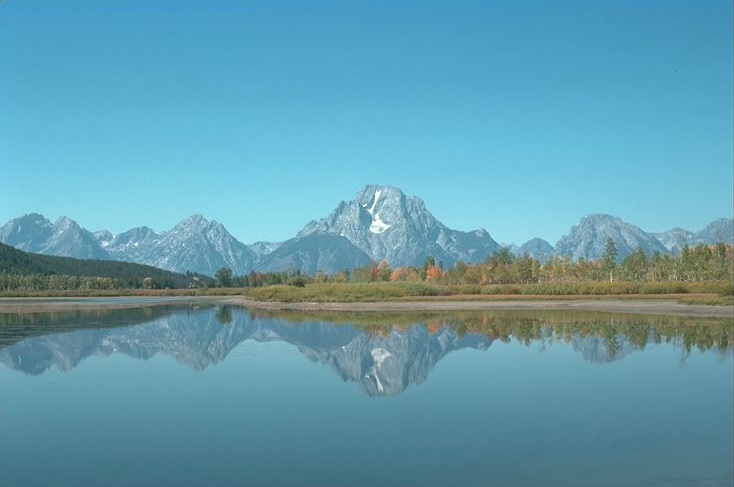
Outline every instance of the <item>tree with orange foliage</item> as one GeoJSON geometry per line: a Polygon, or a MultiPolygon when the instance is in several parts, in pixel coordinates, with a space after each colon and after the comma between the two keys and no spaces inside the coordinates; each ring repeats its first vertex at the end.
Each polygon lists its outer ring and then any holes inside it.
{"type": "Polygon", "coordinates": [[[397,281],[405,281],[416,282],[420,280],[420,277],[418,272],[415,268],[411,267],[401,267],[396,269],[391,273],[390,277],[390,281],[396,282],[397,281]]]}
{"type": "Polygon", "coordinates": [[[384,282],[388,282],[390,279],[392,273],[392,269],[387,261],[383,260],[380,264],[379,269],[378,267],[379,273],[379,279],[384,282]]]}
{"type": "Polygon", "coordinates": [[[438,282],[443,279],[445,274],[443,270],[436,266],[429,266],[426,270],[426,281],[431,282],[438,282]]]}

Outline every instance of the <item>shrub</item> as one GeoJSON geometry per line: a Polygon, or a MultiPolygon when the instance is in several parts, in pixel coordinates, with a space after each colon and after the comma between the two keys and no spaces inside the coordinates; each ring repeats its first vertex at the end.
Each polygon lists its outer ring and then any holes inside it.
{"type": "Polygon", "coordinates": [[[303,288],[306,284],[306,279],[302,276],[295,276],[290,279],[289,278],[288,284],[292,286],[303,288]]]}

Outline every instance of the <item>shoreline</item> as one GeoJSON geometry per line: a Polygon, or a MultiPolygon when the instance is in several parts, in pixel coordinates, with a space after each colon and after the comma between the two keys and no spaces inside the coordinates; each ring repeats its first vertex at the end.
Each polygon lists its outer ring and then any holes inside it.
{"type": "Polygon", "coordinates": [[[580,298],[553,300],[452,300],[440,299],[368,302],[277,302],[257,301],[241,296],[224,296],[135,297],[11,298],[0,298],[0,314],[21,313],[35,313],[103,309],[119,309],[182,304],[200,304],[231,305],[261,310],[334,311],[357,312],[444,311],[541,310],[572,310],[630,314],[641,314],[734,319],[734,306],[719,306],[688,304],[680,304],[673,300],[617,299],[613,298],[595,299],[580,298]]]}
{"type": "Polygon", "coordinates": [[[669,315],[678,316],[720,318],[734,318],[734,307],[729,306],[690,305],[664,300],[587,299],[551,300],[523,300],[467,301],[430,300],[339,303],[332,302],[322,303],[315,302],[291,303],[254,301],[243,298],[236,298],[226,303],[256,309],[275,310],[323,311],[379,312],[384,311],[399,311],[513,311],[537,310],[541,311],[568,310],[590,311],[629,314],[669,315]]]}

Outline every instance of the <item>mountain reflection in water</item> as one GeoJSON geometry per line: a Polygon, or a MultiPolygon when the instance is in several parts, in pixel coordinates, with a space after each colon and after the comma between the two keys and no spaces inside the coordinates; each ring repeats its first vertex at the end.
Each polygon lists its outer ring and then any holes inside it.
{"type": "Polygon", "coordinates": [[[369,396],[387,396],[401,393],[410,385],[424,382],[435,365],[452,351],[464,349],[488,350],[495,340],[515,340],[542,350],[558,341],[566,342],[588,362],[610,362],[644,349],[647,344],[666,342],[680,348],[682,362],[693,347],[706,351],[713,349],[722,356],[732,355],[733,336],[731,320],[710,320],[654,317],[624,317],[600,314],[581,314],[463,313],[447,315],[418,315],[404,314],[382,315],[335,315],[257,314],[241,308],[221,306],[206,308],[178,307],[138,310],[124,310],[27,315],[3,315],[0,340],[0,360],[9,367],[30,374],[40,374],[54,366],[63,371],[71,369],[89,356],[108,356],[116,352],[146,360],[157,354],[164,354],[193,369],[200,370],[223,361],[233,349],[246,340],[261,342],[281,341],[291,344],[312,361],[327,364],[345,381],[356,382],[369,396]]]}

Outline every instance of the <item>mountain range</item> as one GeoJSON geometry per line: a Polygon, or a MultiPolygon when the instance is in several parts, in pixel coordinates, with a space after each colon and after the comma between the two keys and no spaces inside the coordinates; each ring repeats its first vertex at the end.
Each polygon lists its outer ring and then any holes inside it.
{"type": "MultiPolygon", "coordinates": [[[[298,270],[306,275],[322,271],[330,274],[386,260],[392,267],[422,265],[428,255],[448,268],[460,261],[471,264],[484,261],[502,247],[485,229],[465,231],[451,229],[435,218],[420,198],[406,196],[398,187],[367,185],[350,201],[343,201],[326,217],[309,222],[296,236],[284,242],[257,242],[251,245],[244,244],[231,235],[222,224],[199,215],[191,215],[170,230],[159,232],[143,226],[115,235],[105,230],[91,232],[64,216],[53,223],[40,214],[31,214],[11,220],[0,228],[0,242],[28,252],[88,259],[115,260],[141,263],[181,273],[194,272],[212,276],[220,267],[229,267],[237,276],[256,271],[298,270]]],[[[640,247],[647,253],[678,253],[685,246],[734,241],[732,219],[719,219],[697,232],[677,228],[661,233],[651,233],[611,215],[593,214],[585,217],[554,245],[538,237],[510,249],[517,255],[527,254],[540,260],[569,255],[573,260],[602,258],[609,237],[615,242],[619,261],[640,247]]]]}

